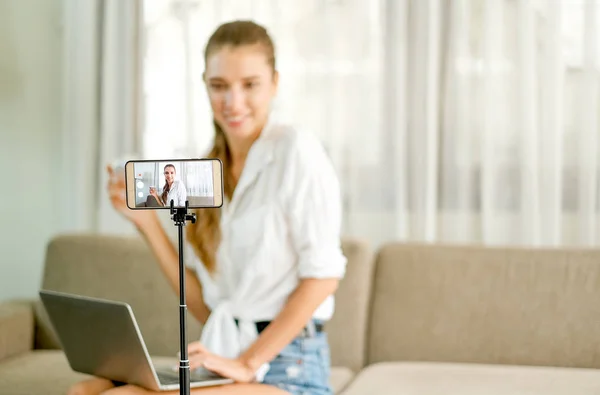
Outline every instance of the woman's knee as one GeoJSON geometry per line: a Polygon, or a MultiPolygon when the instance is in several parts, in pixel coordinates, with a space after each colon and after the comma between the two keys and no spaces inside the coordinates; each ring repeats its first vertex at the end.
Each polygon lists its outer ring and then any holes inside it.
{"type": "Polygon", "coordinates": [[[67,395],[88,395],[90,394],[89,389],[89,387],[86,382],[80,382],[76,383],[70,387],[67,393],[67,395]]]}
{"type": "Polygon", "coordinates": [[[103,379],[97,378],[93,378],[76,383],[69,388],[67,395],[98,395],[114,386],[111,381],[103,379]]]}
{"type": "Polygon", "coordinates": [[[133,385],[125,385],[123,386],[119,386],[115,388],[108,389],[99,395],[144,395],[148,394],[152,392],[140,387],[133,385]]]}

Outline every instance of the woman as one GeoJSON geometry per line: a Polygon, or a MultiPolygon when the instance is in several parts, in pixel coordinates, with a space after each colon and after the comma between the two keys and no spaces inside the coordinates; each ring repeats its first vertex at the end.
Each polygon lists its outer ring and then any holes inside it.
{"type": "MultiPolygon", "coordinates": [[[[215,135],[214,146],[207,156],[219,158],[223,162],[225,201],[221,209],[197,210],[197,223],[187,226],[186,240],[195,250],[196,270],[186,272],[188,309],[204,325],[200,341],[189,344],[190,369],[202,367],[233,379],[235,384],[192,390],[192,394],[202,395],[255,394],[332,395],[328,382],[330,367],[328,340],[322,326],[333,315],[333,295],[345,271],[346,260],[340,248],[341,200],[337,177],[322,147],[316,138],[274,121],[269,111],[278,83],[273,44],[265,29],[251,22],[238,21],[221,25],[212,35],[205,49],[206,68],[204,77],[214,117],[215,135]]],[[[123,184],[114,182],[109,185],[111,200],[115,208],[134,223],[155,254],[162,270],[178,295],[178,256],[153,211],[132,211],[125,207],[123,184]]],[[[73,389],[72,394],[106,394],[110,395],[147,394],[147,390],[130,385],[113,388],[113,383],[102,379],[93,379],[77,384],[73,389]]]]}
{"type": "Polygon", "coordinates": [[[173,199],[175,207],[184,207],[187,198],[187,194],[185,186],[180,180],[175,180],[176,168],[171,164],[167,164],[164,168],[165,185],[164,185],[162,194],[158,195],[156,189],[151,187],[150,189],[150,193],[157,201],[162,206],[170,206],[171,199],[172,201],[173,199]]]}

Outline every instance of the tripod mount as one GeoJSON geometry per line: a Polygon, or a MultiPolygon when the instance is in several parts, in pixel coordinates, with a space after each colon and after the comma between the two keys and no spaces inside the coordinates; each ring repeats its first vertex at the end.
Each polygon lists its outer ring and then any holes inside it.
{"type": "Polygon", "coordinates": [[[185,275],[183,238],[183,228],[188,220],[195,224],[196,218],[194,213],[188,213],[189,202],[186,199],[185,207],[174,207],[174,200],[170,200],[170,212],[174,225],[178,227],[179,261],[180,303],[179,301],[180,319],[180,358],[179,373],[180,395],[190,395],[190,369],[187,348],[187,324],[186,320],[187,311],[185,285],[185,275]]]}

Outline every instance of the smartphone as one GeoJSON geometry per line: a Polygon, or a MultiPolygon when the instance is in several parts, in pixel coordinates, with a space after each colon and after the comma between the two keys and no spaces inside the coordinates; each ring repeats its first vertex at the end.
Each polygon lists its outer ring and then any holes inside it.
{"type": "Polygon", "coordinates": [[[219,159],[208,158],[204,159],[187,159],[133,160],[127,161],[125,165],[126,195],[127,206],[132,210],[151,209],[170,209],[172,200],[175,207],[185,207],[185,202],[188,201],[188,208],[210,208],[221,207],[223,203],[223,174],[222,163],[219,159]]]}

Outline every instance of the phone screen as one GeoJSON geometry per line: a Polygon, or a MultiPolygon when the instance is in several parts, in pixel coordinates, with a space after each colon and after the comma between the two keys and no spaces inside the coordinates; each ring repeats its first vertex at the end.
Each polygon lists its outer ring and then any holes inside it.
{"type": "Polygon", "coordinates": [[[176,159],[172,160],[162,159],[160,160],[142,160],[128,161],[125,167],[127,204],[130,209],[170,209],[172,200],[175,207],[184,207],[187,200],[189,208],[206,208],[223,206],[223,187],[222,164],[219,159],[176,159]]]}

